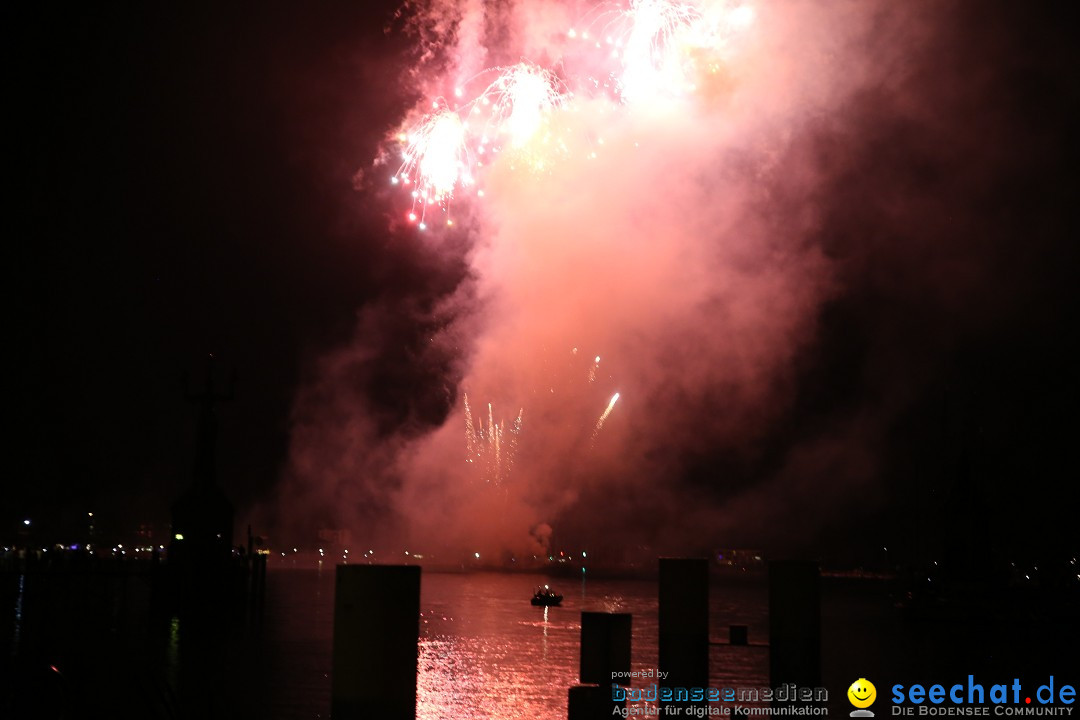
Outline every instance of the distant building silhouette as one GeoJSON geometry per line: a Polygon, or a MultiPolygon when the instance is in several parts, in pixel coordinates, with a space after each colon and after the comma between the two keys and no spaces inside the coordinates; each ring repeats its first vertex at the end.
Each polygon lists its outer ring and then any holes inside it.
{"type": "Polygon", "coordinates": [[[352,544],[352,537],[350,529],[341,529],[321,528],[317,530],[316,541],[320,547],[328,547],[336,549],[347,548],[352,544]]]}

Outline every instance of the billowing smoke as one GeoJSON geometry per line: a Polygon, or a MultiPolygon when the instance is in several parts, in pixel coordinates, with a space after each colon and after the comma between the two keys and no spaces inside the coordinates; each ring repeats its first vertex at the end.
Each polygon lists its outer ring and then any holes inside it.
{"type": "Polygon", "coordinates": [[[675,3],[634,0],[622,10],[673,14],[663,32],[634,38],[633,18],[616,8],[544,0],[459,1],[408,4],[402,11],[418,47],[416,68],[402,73],[422,96],[417,109],[388,131],[387,149],[365,176],[365,192],[382,185],[392,232],[438,261],[467,267],[453,291],[364,307],[353,344],[326,357],[296,401],[290,468],[282,488],[283,505],[313,523],[351,528],[361,538],[452,556],[477,552],[488,558],[535,554],[575,541],[680,550],[810,538],[836,518],[882,501],[884,435],[933,378],[917,369],[950,352],[949,328],[977,328],[975,308],[990,298],[988,266],[974,240],[987,226],[970,202],[990,195],[985,179],[1016,160],[1004,148],[976,144],[968,130],[993,138],[1007,123],[982,113],[988,79],[963,77],[976,63],[949,33],[962,22],[957,7],[887,2],[675,3]],[[555,74],[562,94],[519,144],[500,137],[485,103],[468,104],[498,82],[499,70],[524,59],[555,74]],[[417,168],[397,167],[415,128],[433,109],[462,117],[467,154],[438,192],[426,197],[417,168]],[[707,22],[707,38],[682,36],[680,13],[707,22]],[[956,52],[952,67],[937,68],[949,48],[956,52]]]}

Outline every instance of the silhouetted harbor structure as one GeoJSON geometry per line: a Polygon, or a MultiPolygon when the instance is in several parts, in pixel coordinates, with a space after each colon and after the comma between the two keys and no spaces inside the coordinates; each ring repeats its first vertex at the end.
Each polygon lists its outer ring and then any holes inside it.
{"type": "Polygon", "coordinates": [[[214,377],[214,361],[212,355],[207,364],[203,389],[197,392],[186,392],[186,398],[198,407],[198,421],[192,483],[172,504],[172,529],[166,571],[160,590],[160,600],[175,612],[204,615],[231,615],[249,608],[259,609],[265,585],[265,556],[256,552],[249,527],[246,546],[237,548],[233,543],[235,510],[218,481],[217,468],[218,423],[217,406],[235,398],[235,374],[224,389],[219,387],[214,377]]]}
{"type": "Polygon", "coordinates": [[[15,613],[10,652],[3,655],[13,664],[5,677],[8,691],[0,699],[0,717],[96,717],[107,710],[111,718],[207,718],[239,715],[223,711],[253,701],[247,659],[261,626],[266,575],[266,555],[254,551],[256,544],[249,527],[246,547],[234,547],[234,508],[217,478],[217,405],[234,397],[231,386],[224,390],[215,385],[213,366],[208,363],[203,390],[186,395],[199,408],[192,482],[172,505],[171,539],[166,552],[164,543],[153,543],[150,526],[142,524],[134,535],[135,545],[100,546],[93,513],[86,513],[87,530],[80,543],[70,545],[34,540],[33,528],[28,518],[14,548],[5,548],[0,567],[4,574],[5,601],[10,592],[15,613]]]}
{"type": "Polygon", "coordinates": [[[224,391],[215,388],[212,363],[206,370],[205,386],[201,392],[187,394],[187,398],[199,408],[199,414],[193,480],[189,488],[175,500],[172,506],[172,536],[170,544],[170,564],[176,567],[199,566],[208,569],[228,563],[231,559],[235,509],[218,483],[216,458],[218,429],[216,405],[234,399],[233,383],[224,391]]]}

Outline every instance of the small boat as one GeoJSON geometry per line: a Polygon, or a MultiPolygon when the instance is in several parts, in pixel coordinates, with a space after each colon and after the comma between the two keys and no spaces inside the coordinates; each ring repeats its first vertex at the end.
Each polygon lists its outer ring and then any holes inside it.
{"type": "Polygon", "coordinates": [[[531,604],[535,606],[557,606],[561,604],[563,596],[552,590],[547,584],[542,587],[538,587],[531,600],[531,604]]]}

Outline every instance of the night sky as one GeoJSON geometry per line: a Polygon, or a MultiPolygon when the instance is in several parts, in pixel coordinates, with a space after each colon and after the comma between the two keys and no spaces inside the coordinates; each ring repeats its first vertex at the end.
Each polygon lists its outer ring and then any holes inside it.
{"type": "MultiPolygon", "coordinates": [[[[221,409],[220,477],[243,519],[276,496],[289,463],[292,414],[300,389],[319,385],[320,361],[374,332],[378,351],[342,392],[363,399],[381,434],[413,437],[438,426],[458,403],[466,346],[442,355],[423,349],[426,338],[448,321],[431,310],[470,283],[468,230],[449,236],[440,251],[395,220],[402,204],[372,180],[371,159],[419,95],[404,82],[413,47],[393,17],[394,3],[182,4],[97,8],[5,7],[7,170],[10,389],[15,430],[0,509],[0,531],[33,516],[45,532],[70,533],[93,510],[103,531],[122,536],[144,521],[166,526],[170,500],[190,481],[196,413],[182,391],[197,388],[212,352],[223,379],[237,372],[236,400],[221,409]]],[[[816,219],[807,236],[831,266],[837,287],[812,308],[813,340],[798,345],[782,387],[788,403],[750,442],[721,428],[677,450],[680,486],[722,502],[797,471],[789,451],[823,429],[837,427],[836,443],[851,442],[853,426],[876,429],[859,454],[873,455],[873,484],[828,486],[829,463],[814,468],[824,507],[840,505],[835,517],[808,528],[806,537],[832,553],[851,545],[850,538],[909,536],[962,516],[1005,551],[1037,557],[1075,551],[1077,452],[1076,290],[1077,124],[1079,65],[1065,5],[969,2],[911,4],[928,38],[900,81],[858,89],[829,117],[806,122],[786,161],[820,169],[809,193],[793,178],[771,186],[777,226],[798,222],[810,204],[816,219]]],[[[646,536],[663,536],[672,516],[624,502],[609,522],[634,518],[646,536]]],[[[567,533],[594,520],[573,506],[560,515],[567,533]]],[[[737,540],[768,545],[764,534],[744,532],[737,540]]],[[[319,517],[310,526],[341,521],[319,517]]]]}
{"type": "Polygon", "coordinates": [[[236,370],[238,399],[222,416],[221,473],[238,505],[244,506],[273,486],[285,455],[289,407],[306,362],[350,333],[356,309],[375,295],[423,290],[424,280],[415,281],[410,247],[389,237],[352,188],[351,177],[371,155],[402,99],[395,91],[393,54],[402,50],[382,33],[390,15],[383,6],[341,3],[307,13],[279,6],[171,6],[81,9],[7,8],[8,165],[14,190],[9,194],[13,339],[8,348],[19,353],[14,412],[19,428],[3,509],[4,523],[26,514],[43,517],[61,509],[94,510],[118,525],[140,520],[168,521],[168,500],[190,479],[196,413],[182,396],[185,372],[197,390],[210,352],[220,359],[223,379],[236,370]]]}

